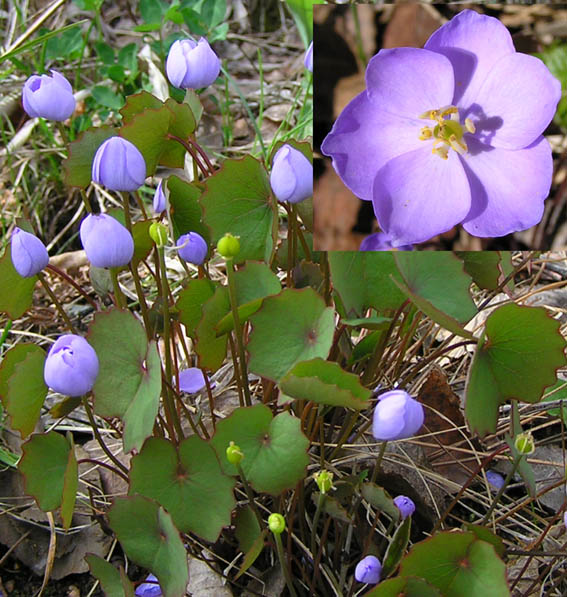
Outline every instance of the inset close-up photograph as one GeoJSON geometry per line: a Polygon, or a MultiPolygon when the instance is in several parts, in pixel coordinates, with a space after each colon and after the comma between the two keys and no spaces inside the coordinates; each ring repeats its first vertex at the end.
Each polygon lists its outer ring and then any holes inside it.
{"type": "Polygon", "coordinates": [[[567,76],[567,11],[554,5],[389,3],[314,6],[314,55],[315,101],[314,140],[316,152],[314,201],[315,217],[314,249],[321,250],[516,250],[561,249],[567,245],[566,200],[566,156],[567,102],[564,89],[567,76]]]}

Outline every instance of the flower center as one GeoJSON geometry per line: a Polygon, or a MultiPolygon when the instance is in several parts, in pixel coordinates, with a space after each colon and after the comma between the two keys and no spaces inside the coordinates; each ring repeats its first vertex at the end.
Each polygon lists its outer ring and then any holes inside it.
{"type": "Polygon", "coordinates": [[[448,159],[449,149],[453,149],[462,156],[469,150],[463,136],[465,132],[474,133],[475,129],[474,123],[468,118],[465,119],[464,126],[459,122],[458,109],[456,106],[448,106],[435,110],[429,110],[419,116],[420,119],[430,120],[435,122],[436,124],[429,126],[425,126],[420,129],[419,140],[425,140],[434,139],[432,153],[436,154],[443,159],[448,159]]]}

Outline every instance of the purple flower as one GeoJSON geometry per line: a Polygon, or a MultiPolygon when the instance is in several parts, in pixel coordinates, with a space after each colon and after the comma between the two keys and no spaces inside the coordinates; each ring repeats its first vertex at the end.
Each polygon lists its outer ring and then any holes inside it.
{"type": "Polygon", "coordinates": [[[359,250],[362,251],[389,251],[396,249],[403,251],[410,251],[414,249],[413,245],[401,245],[395,248],[392,244],[392,237],[388,233],[382,232],[378,232],[365,237],[361,243],[359,250]]]}
{"type": "Polygon", "coordinates": [[[195,265],[200,265],[204,262],[208,252],[208,245],[201,235],[195,232],[190,232],[179,237],[177,244],[179,255],[184,260],[195,265]]]}
{"type": "MultiPolygon", "coordinates": [[[[205,387],[206,383],[202,370],[196,367],[192,367],[179,371],[179,390],[183,392],[192,393],[196,393],[205,387]]],[[[172,381],[175,385],[175,376],[172,381]]]]}
{"type": "Polygon", "coordinates": [[[89,214],[80,224],[80,239],[87,256],[93,266],[102,268],[119,267],[125,266],[131,261],[134,251],[134,242],[131,233],[117,220],[108,214],[89,214]]]}
{"type": "Polygon", "coordinates": [[[550,146],[542,134],[552,118],[561,95],[561,85],[538,58],[516,52],[509,31],[495,18],[464,10],[432,35],[423,49],[401,48],[382,50],[370,60],[366,73],[367,89],[352,100],[343,111],[322,144],[322,152],[332,158],[334,168],[347,186],[359,197],[372,201],[381,229],[391,235],[393,246],[423,242],[460,224],[471,234],[482,237],[502,236],[537,224],[541,219],[552,176],[552,158],[550,146]]]}
{"type": "Polygon", "coordinates": [[[49,350],[44,367],[44,378],[46,385],[55,391],[68,396],[81,396],[92,389],[99,370],[99,362],[95,351],[89,343],[81,336],[69,334],[59,337],[49,350]]]}
{"type": "Polygon", "coordinates": [[[166,208],[166,197],[162,189],[162,185],[163,181],[160,181],[156,190],[154,194],[153,201],[153,209],[155,213],[159,213],[163,212],[166,208]]]}
{"type": "Polygon", "coordinates": [[[143,156],[135,145],[123,138],[116,136],[105,140],[97,150],[92,165],[92,180],[114,191],[135,191],[144,183],[146,176],[146,164],[143,156]]]}
{"type": "Polygon", "coordinates": [[[279,148],[273,159],[270,180],[272,190],[278,201],[287,201],[291,203],[298,203],[312,196],[313,194],[313,168],[311,163],[307,157],[300,151],[291,146],[286,144],[279,148]]]}
{"type": "Polygon", "coordinates": [[[304,64],[307,69],[312,73],[313,71],[313,41],[312,41],[309,46],[306,53],[304,60],[304,64]]]}
{"type": "Polygon", "coordinates": [[[42,117],[50,120],[59,121],[63,121],[70,117],[74,112],[76,103],[73,94],[72,87],[65,77],[55,70],[51,70],[51,76],[47,75],[33,75],[27,79],[24,85],[22,93],[22,101],[25,112],[31,117],[42,117]]]}
{"type": "Polygon", "coordinates": [[[197,89],[209,86],[216,80],[220,71],[220,61],[205,38],[201,38],[198,43],[188,39],[174,42],[170,49],[166,62],[166,72],[169,80],[176,88],[191,89],[197,89]]]}
{"type": "Polygon", "coordinates": [[[136,588],[135,593],[136,597],[162,597],[163,594],[157,578],[153,574],[149,574],[146,579],[146,582],[142,583],[136,588]]]}
{"type": "Polygon", "coordinates": [[[414,502],[407,496],[400,495],[393,499],[394,504],[398,509],[400,513],[402,520],[412,515],[415,511],[416,507],[414,502]]]}
{"type": "Polygon", "coordinates": [[[355,571],[355,579],[359,582],[370,584],[376,584],[379,582],[382,568],[381,562],[375,556],[369,555],[362,559],[357,565],[355,571]]]}
{"type": "Polygon", "coordinates": [[[500,490],[504,484],[505,480],[503,476],[497,472],[492,470],[486,470],[486,477],[489,484],[496,490],[500,490]]]}
{"type": "Polygon", "coordinates": [[[48,251],[42,241],[34,235],[16,227],[13,231],[11,237],[11,257],[13,265],[19,275],[26,278],[31,277],[37,274],[46,267],[49,261],[48,251]]]}
{"type": "Polygon", "coordinates": [[[565,511],[563,515],[563,519],[564,525],[567,529],[567,511],[565,511]]]}
{"type": "Polygon", "coordinates": [[[423,406],[403,390],[392,390],[385,393],[378,397],[379,402],[377,404],[374,411],[372,427],[372,434],[378,440],[386,441],[404,439],[413,436],[421,427],[424,421],[424,413],[423,406]]]}

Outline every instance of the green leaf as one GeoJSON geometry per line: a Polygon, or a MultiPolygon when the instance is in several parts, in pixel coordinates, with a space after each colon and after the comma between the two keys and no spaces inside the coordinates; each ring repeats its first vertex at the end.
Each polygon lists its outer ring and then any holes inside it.
{"type": "MultiPolygon", "coordinates": [[[[76,460],[69,455],[72,449],[69,443],[64,436],[54,431],[42,434],[35,434],[22,445],[22,456],[17,467],[24,477],[25,492],[35,498],[38,505],[44,512],[53,511],[65,502],[66,511],[72,510],[74,503],[76,492],[70,493],[70,489],[76,488],[77,478],[76,460]]],[[[69,517],[65,522],[70,523],[69,517]]]]}
{"type": "Polygon", "coordinates": [[[131,72],[131,74],[135,74],[138,70],[137,59],[138,45],[134,43],[130,43],[123,47],[119,50],[117,60],[120,65],[131,72]]]}
{"type": "Polygon", "coordinates": [[[432,586],[423,579],[412,577],[397,577],[382,582],[370,591],[364,594],[364,597],[400,597],[401,594],[405,597],[443,597],[439,590],[432,586]]]}
{"type": "Polygon", "coordinates": [[[14,320],[19,318],[32,306],[33,298],[33,291],[38,278],[34,276],[27,278],[20,276],[14,268],[11,257],[11,247],[8,245],[0,261],[0,279],[2,283],[0,285],[0,312],[4,312],[9,317],[14,320]]]}
{"type": "Polygon", "coordinates": [[[395,284],[393,280],[401,282],[402,278],[396,266],[392,252],[356,252],[329,252],[328,256],[332,282],[335,290],[338,294],[344,306],[347,317],[362,317],[368,308],[374,308],[379,312],[396,309],[405,301],[406,297],[395,284]]]}
{"type": "Polygon", "coordinates": [[[134,254],[132,260],[133,267],[136,267],[137,264],[148,256],[154,245],[153,241],[149,234],[149,229],[152,223],[152,220],[142,220],[134,223],[132,227],[132,234],[134,241],[134,254]]]}
{"type": "Polygon", "coordinates": [[[124,97],[120,94],[115,93],[113,90],[105,86],[99,86],[101,85],[93,87],[92,91],[92,95],[97,102],[101,105],[117,111],[124,105],[124,97]]]}
{"type": "Polygon", "coordinates": [[[203,313],[203,306],[213,295],[215,291],[215,286],[213,282],[205,277],[200,279],[192,279],[188,282],[186,287],[180,292],[176,303],[176,307],[179,313],[179,321],[185,325],[187,335],[193,337],[195,333],[195,329],[202,317],[203,313]]]}
{"type": "Polygon", "coordinates": [[[146,24],[161,23],[163,11],[161,2],[158,0],[140,0],[139,7],[142,18],[146,24]]]}
{"type": "Polygon", "coordinates": [[[492,544],[499,557],[504,557],[506,551],[506,547],[501,537],[492,532],[489,528],[470,523],[466,523],[465,526],[467,531],[472,532],[479,540],[492,544]]]}
{"type": "Polygon", "coordinates": [[[501,256],[499,252],[495,251],[456,251],[457,257],[463,261],[465,270],[472,278],[479,288],[491,290],[495,290],[499,284],[501,256]]]}
{"type": "Polygon", "coordinates": [[[227,232],[240,237],[241,250],[235,259],[239,262],[247,260],[261,260],[269,262],[274,248],[277,229],[273,224],[277,217],[276,205],[272,198],[268,177],[263,165],[250,155],[240,159],[230,159],[225,161],[222,167],[206,180],[206,190],[201,198],[201,204],[204,210],[204,221],[211,230],[212,240],[215,244],[227,232]]]}
{"type": "Polygon", "coordinates": [[[120,111],[123,124],[127,124],[131,122],[136,115],[142,112],[146,109],[160,109],[165,103],[147,91],[141,91],[140,93],[134,94],[127,97],[126,102],[120,111]]]}
{"type": "Polygon", "coordinates": [[[209,29],[212,29],[218,25],[223,21],[227,6],[226,4],[226,0],[207,0],[202,5],[200,14],[202,19],[209,29]]]}
{"type": "Polygon", "coordinates": [[[313,4],[319,3],[312,0],[286,0],[286,3],[294,19],[304,45],[306,49],[313,37],[313,4]]]}
{"type": "Polygon", "coordinates": [[[406,577],[411,576],[420,577],[439,589],[444,597],[503,597],[510,594],[507,586],[505,565],[498,557],[492,545],[478,539],[473,533],[451,532],[439,532],[432,537],[415,545],[406,558],[402,561],[400,575],[406,577]]]}
{"type": "Polygon", "coordinates": [[[94,46],[98,56],[104,64],[109,65],[113,65],[115,62],[115,53],[113,48],[109,45],[104,42],[98,41],[94,43],[94,46]]]}
{"type": "Polygon", "coordinates": [[[373,483],[367,482],[361,485],[361,492],[364,499],[370,503],[375,508],[388,514],[394,521],[398,521],[400,517],[400,513],[399,510],[394,503],[392,497],[381,487],[373,483]]]}
{"type": "Polygon", "coordinates": [[[514,303],[498,307],[487,319],[484,332],[479,341],[468,375],[466,394],[465,414],[471,430],[482,436],[497,429],[498,407],[506,401],[513,399],[533,403],[540,400],[546,388],[556,382],[556,370],[567,363],[564,352],[566,343],[560,332],[560,323],[550,317],[544,308],[519,306],[514,303]]]}
{"type": "Polygon", "coordinates": [[[151,571],[157,578],[165,597],[185,597],[188,578],[187,555],[182,541],[170,515],[157,503],[142,496],[135,496],[126,498],[117,497],[108,513],[109,522],[127,556],[137,564],[151,571]]]}
{"type": "Polygon", "coordinates": [[[102,558],[94,554],[90,553],[85,556],[85,560],[89,566],[90,572],[99,582],[102,590],[107,597],[135,597],[134,588],[132,584],[124,572],[122,566],[119,570],[114,566],[102,558]]]}
{"type": "Polygon", "coordinates": [[[12,428],[19,431],[23,439],[32,433],[39,419],[41,412],[41,408],[47,395],[48,389],[43,380],[43,372],[46,354],[44,350],[35,344],[18,344],[6,352],[0,364],[0,397],[6,413],[10,416],[12,428]]]}
{"type": "Polygon", "coordinates": [[[382,577],[386,578],[394,573],[405,553],[410,538],[411,522],[411,516],[407,516],[397,528],[388,546],[383,560],[382,577]]]}
{"type": "Polygon", "coordinates": [[[189,183],[172,174],[167,180],[167,188],[169,192],[169,213],[173,229],[174,237],[176,241],[181,235],[192,231],[200,234],[209,245],[210,243],[210,231],[202,221],[202,211],[198,200],[201,195],[202,191],[194,184],[189,183]]]}
{"type": "Polygon", "coordinates": [[[86,188],[91,182],[92,164],[96,151],[105,140],[116,135],[116,131],[110,126],[103,126],[95,128],[91,128],[80,134],[76,140],[69,144],[68,157],[63,161],[64,177],[67,186],[82,188],[86,188]]]}
{"type": "Polygon", "coordinates": [[[380,330],[384,330],[388,328],[391,323],[392,319],[388,317],[378,316],[371,316],[373,317],[360,318],[346,319],[342,319],[341,322],[345,325],[353,327],[359,327],[367,329],[380,330]]]}
{"type": "Polygon", "coordinates": [[[180,443],[177,449],[170,441],[160,438],[148,438],[139,454],[132,458],[129,495],[138,494],[154,499],[170,513],[174,523],[181,532],[191,532],[208,541],[215,542],[224,526],[231,525],[231,512],[236,504],[233,493],[235,482],[221,471],[215,452],[210,445],[196,436],[191,436],[180,443]]]}
{"type": "MultiPolygon", "coordinates": [[[[165,107],[169,110],[172,115],[168,132],[184,140],[190,137],[196,130],[196,120],[189,104],[176,102],[173,98],[168,98],[165,103],[165,107]]],[[[160,156],[159,163],[164,166],[172,168],[184,166],[186,150],[178,141],[172,140],[166,143],[164,151],[160,156]]]]}
{"type": "Polygon", "coordinates": [[[249,504],[238,509],[234,518],[235,534],[239,544],[239,548],[241,552],[246,553],[251,549],[261,534],[261,528],[257,518],[249,504]]]}
{"type": "Polygon", "coordinates": [[[240,567],[238,573],[233,579],[236,580],[247,570],[248,570],[260,554],[264,548],[266,535],[268,531],[265,528],[256,538],[247,551],[240,567]]]}
{"type": "Polygon", "coordinates": [[[276,381],[280,380],[297,362],[319,357],[325,359],[331,347],[334,329],[334,310],[330,307],[326,307],[322,298],[310,288],[300,290],[285,289],[280,294],[266,298],[261,309],[250,318],[253,328],[247,347],[250,355],[249,367],[250,371],[276,381]],[[277,348],[273,343],[277,338],[277,348]]]}
{"type": "Polygon", "coordinates": [[[63,527],[66,531],[70,528],[77,494],[78,484],[78,465],[74,449],[72,434],[68,431],[68,439],[70,446],[68,454],[67,465],[65,470],[61,508],[61,515],[63,527]]]}
{"type": "Polygon", "coordinates": [[[470,289],[471,279],[464,271],[462,263],[451,252],[395,252],[394,259],[403,278],[403,283],[397,283],[398,286],[416,306],[434,321],[450,331],[463,337],[473,339],[472,334],[464,329],[461,324],[468,322],[476,313],[476,307],[470,295],[470,289]]]}
{"type": "Polygon", "coordinates": [[[96,314],[90,326],[87,338],[97,353],[100,365],[100,370],[93,389],[95,413],[103,417],[121,416],[125,426],[123,439],[125,452],[140,448],[145,438],[151,435],[158,409],[161,389],[161,364],[155,341],[148,343],[143,326],[130,311],[114,309],[96,314]]]}
{"type": "Polygon", "coordinates": [[[237,470],[226,458],[226,449],[232,440],[241,448],[244,455],[241,465],[247,480],[257,491],[277,495],[286,489],[290,489],[304,478],[309,460],[307,453],[309,442],[301,430],[300,420],[285,411],[273,418],[270,409],[261,403],[252,407],[240,407],[226,418],[218,422],[216,432],[210,442],[217,453],[221,466],[226,474],[237,475],[237,470]]]}
{"type": "Polygon", "coordinates": [[[341,406],[358,410],[366,408],[372,392],[361,385],[358,376],[343,370],[337,363],[326,361],[320,358],[316,358],[308,361],[303,361],[294,366],[279,382],[279,386],[286,395],[296,399],[310,400],[317,403],[335,406],[341,406]]]}

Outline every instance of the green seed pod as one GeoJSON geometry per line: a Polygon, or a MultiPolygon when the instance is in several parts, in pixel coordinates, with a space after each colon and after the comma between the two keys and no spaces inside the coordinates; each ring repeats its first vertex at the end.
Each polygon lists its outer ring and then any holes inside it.
{"type": "Polygon", "coordinates": [[[158,248],[165,246],[167,242],[168,238],[168,231],[166,226],[157,222],[153,222],[150,226],[149,230],[149,234],[152,240],[154,241],[158,248]]]}
{"type": "Polygon", "coordinates": [[[268,518],[268,526],[271,532],[279,536],[285,529],[285,519],[281,514],[277,513],[272,513],[268,518]]]}
{"type": "Polygon", "coordinates": [[[227,233],[217,242],[217,249],[220,255],[226,259],[234,257],[239,254],[240,248],[240,244],[239,237],[236,237],[229,233],[227,233]]]}

